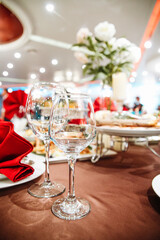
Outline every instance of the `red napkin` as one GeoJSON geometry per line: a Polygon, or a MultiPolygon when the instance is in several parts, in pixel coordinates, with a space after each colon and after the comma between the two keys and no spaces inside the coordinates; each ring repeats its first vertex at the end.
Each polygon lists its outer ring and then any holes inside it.
{"type": "Polygon", "coordinates": [[[14,131],[14,125],[10,122],[0,121],[0,173],[3,174],[12,181],[15,182],[23,179],[32,174],[33,174],[34,170],[31,166],[21,163],[21,160],[28,154],[33,150],[33,146],[25,139],[20,136],[16,133],[14,131]]]}
{"type": "Polygon", "coordinates": [[[77,125],[83,124],[87,124],[86,119],[73,119],[69,121],[69,124],[79,124],[77,125]]]}
{"type": "Polygon", "coordinates": [[[112,111],[117,111],[117,109],[113,101],[108,97],[103,98],[97,97],[94,102],[93,104],[94,110],[95,112],[103,109],[104,111],[104,109],[112,111]]]}
{"type": "Polygon", "coordinates": [[[6,118],[10,119],[15,115],[17,115],[17,117],[22,118],[25,114],[25,107],[27,99],[27,94],[22,90],[17,90],[19,91],[14,91],[10,93],[8,93],[8,97],[3,101],[3,106],[5,110],[5,114],[6,118]]]}

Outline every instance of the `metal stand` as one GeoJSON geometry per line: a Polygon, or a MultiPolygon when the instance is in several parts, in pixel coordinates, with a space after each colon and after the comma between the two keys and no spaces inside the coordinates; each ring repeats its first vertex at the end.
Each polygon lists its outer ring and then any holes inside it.
{"type": "Polygon", "coordinates": [[[153,148],[149,146],[148,138],[145,140],[147,140],[146,143],[146,147],[155,155],[160,158],[160,154],[157,153],[153,148]]]}
{"type": "Polygon", "coordinates": [[[91,161],[92,163],[96,163],[102,157],[110,150],[113,150],[117,152],[125,152],[128,150],[129,144],[133,144],[136,145],[136,143],[141,143],[141,142],[145,143],[142,145],[145,146],[155,155],[160,158],[160,154],[155,151],[150,145],[149,147],[149,142],[148,137],[134,137],[117,136],[109,135],[105,133],[101,132],[97,132],[96,141],[96,153],[92,156],[91,161]],[[111,140],[110,142],[110,146],[106,148],[104,145],[103,138],[103,137],[105,134],[109,136],[110,136],[111,140]],[[116,148],[117,146],[117,150],[116,148]]]}
{"type": "Polygon", "coordinates": [[[97,133],[96,140],[96,154],[93,155],[91,159],[91,162],[94,163],[95,163],[103,156],[109,151],[109,149],[105,149],[104,147],[103,140],[103,133],[99,134],[97,133]],[[99,136],[100,134],[100,144],[99,141],[99,136]]]}

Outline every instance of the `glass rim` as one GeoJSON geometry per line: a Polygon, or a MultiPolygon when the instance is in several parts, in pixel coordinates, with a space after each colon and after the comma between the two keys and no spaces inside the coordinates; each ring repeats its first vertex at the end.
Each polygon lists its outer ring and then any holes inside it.
{"type": "Polygon", "coordinates": [[[67,97],[68,97],[72,96],[86,98],[91,98],[89,94],[79,92],[75,93],[77,92],[71,93],[73,92],[68,92],[66,93],[67,97]]]}
{"type": "Polygon", "coordinates": [[[54,88],[58,90],[62,91],[62,93],[66,94],[66,89],[62,86],[56,83],[51,82],[47,82],[43,81],[41,82],[37,82],[32,84],[30,88],[30,92],[34,91],[35,89],[39,89],[40,87],[44,88],[42,87],[54,88]]]}
{"type": "Polygon", "coordinates": [[[56,83],[50,82],[41,81],[43,82],[37,82],[32,84],[33,87],[37,85],[50,85],[61,86],[56,83]]]}

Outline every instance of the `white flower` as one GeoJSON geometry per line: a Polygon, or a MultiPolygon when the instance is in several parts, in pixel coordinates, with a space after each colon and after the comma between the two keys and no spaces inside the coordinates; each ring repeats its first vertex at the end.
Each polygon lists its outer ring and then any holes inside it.
{"type": "Polygon", "coordinates": [[[140,59],[141,54],[140,49],[134,44],[125,38],[120,38],[116,39],[114,35],[115,35],[116,31],[115,26],[106,21],[102,22],[95,26],[94,35],[90,32],[88,28],[82,28],[78,31],[77,36],[77,42],[80,43],[74,46],[78,46],[77,49],[73,49],[76,51],[75,56],[77,60],[84,64],[89,63],[86,68],[84,72],[85,75],[92,75],[92,80],[96,78],[101,79],[103,83],[107,82],[108,84],[112,84],[112,76],[116,71],[129,73],[133,67],[136,62],[140,59]],[[89,42],[88,37],[91,37],[89,42]]]}
{"type": "Polygon", "coordinates": [[[119,54],[116,55],[118,56],[115,55],[116,60],[117,64],[119,64],[127,62],[132,62],[130,63],[134,62],[130,59],[132,59],[132,57],[129,51],[124,51],[119,54]]]}
{"type": "Polygon", "coordinates": [[[88,36],[92,36],[92,34],[89,30],[88,28],[82,28],[77,32],[77,36],[76,36],[78,44],[79,43],[85,43],[88,36]]]}
{"type": "Polygon", "coordinates": [[[112,38],[116,32],[115,26],[114,25],[109,23],[106,21],[101,23],[100,23],[97,25],[96,26],[94,30],[95,34],[96,37],[100,40],[105,41],[109,41],[111,38],[112,40],[112,38]]]}
{"type": "Polygon", "coordinates": [[[113,49],[116,50],[118,48],[123,48],[121,47],[127,48],[131,46],[131,42],[125,38],[118,38],[120,39],[116,39],[113,43],[112,41],[113,49]]]}
{"type": "Polygon", "coordinates": [[[132,43],[130,47],[128,49],[130,53],[130,60],[135,63],[138,62],[141,56],[141,52],[140,48],[136,46],[136,45],[132,43]]]}
{"type": "Polygon", "coordinates": [[[78,61],[79,61],[84,64],[88,63],[89,61],[89,60],[84,53],[80,52],[75,52],[74,55],[78,61]]]}
{"type": "Polygon", "coordinates": [[[113,43],[112,45],[112,49],[115,50],[119,48],[124,48],[127,50],[120,53],[117,52],[115,55],[116,58],[119,58],[119,64],[120,62],[124,63],[125,61],[128,62],[128,61],[132,63],[133,63],[137,62],[140,58],[141,54],[140,48],[138,47],[134,44],[129,41],[125,38],[121,38],[117,39],[118,40],[111,42],[113,43]]]}
{"type": "Polygon", "coordinates": [[[110,59],[106,58],[101,60],[100,61],[99,65],[104,66],[108,65],[111,61],[110,59]]]}
{"type": "Polygon", "coordinates": [[[116,38],[114,37],[108,41],[109,44],[113,46],[114,46],[115,42],[116,42],[116,38]]]}

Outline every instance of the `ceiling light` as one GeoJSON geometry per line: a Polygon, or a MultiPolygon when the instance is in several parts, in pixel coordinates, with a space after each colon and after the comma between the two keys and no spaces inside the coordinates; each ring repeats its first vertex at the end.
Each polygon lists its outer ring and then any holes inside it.
{"type": "Polygon", "coordinates": [[[18,59],[21,58],[21,54],[18,52],[17,51],[14,55],[14,57],[18,59]]]}
{"type": "Polygon", "coordinates": [[[13,68],[13,64],[12,63],[8,63],[7,66],[10,70],[11,69],[13,68]]]}
{"type": "Polygon", "coordinates": [[[79,82],[80,79],[79,76],[75,75],[73,78],[74,83],[75,82],[79,82]]]}
{"type": "Polygon", "coordinates": [[[158,50],[158,53],[160,53],[160,47],[158,50]]]}
{"type": "Polygon", "coordinates": [[[148,74],[148,72],[147,71],[143,71],[142,74],[143,76],[147,76],[148,74]]]}
{"type": "Polygon", "coordinates": [[[71,71],[66,71],[66,80],[71,81],[72,79],[72,75],[73,75],[71,71]]]}
{"type": "Polygon", "coordinates": [[[3,73],[3,76],[8,76],[8,72],[7,71],[3,71],[2,75],[3,73]]]}
{"type": "Polygon", "coordinates": [[[64,75],[63,71],[56,71],[54,74],[54,81],[58,82],[62,82],[65,81],[64,75]]]}
{"type": "Polygon", "coordinates": [[[13,90],[12,88],[8,88],[8,92],[10,93],[14,91],[13,90]]]}
{"type": "Polygon", "coordinates": [[[74,82],[79,82],[80,78],[79,72],[78,71],[74,71],[74,73],[72,79],[74,82]]]}
{"type": "Polygon", "coordinates": [[[30,75],[31,79],[35,80],[37,77],[37,75],[33,73],[33,74],[30,75]]]}
{"type": "Polygon", "coordinates": [[[160,63],[157,63],[155,66],[155,71],[158,73],[160,73],[160,63]]]}
{"type": "Polygon", "coordinates": [[[55,76],[54,79],[55,82],[60,82],[61,80],[61,78],[57,76],[55,76]]]}
{"type": "Polygon", "coordinates": [[[57,65],[58,64],[58,60],[56,59],[52,59],[52,61],[51,61],[53,65],[57,65]]]}
{"type": "Polygon", "coordinates": [[[45,71],[46,71],[44,67],[42,67],[39,69],[40,73],[45,73],[45,71]]]}
{"type": "Polygon", "coordinates": [[[2,82],[0,82],[0,87],[2,84],[2,82]]]}
{"type": "Polygon", "coordinates": [[[70,78],[71,76],[72,78],[73,73],[70,71],[66,71],[66,76],[70,78]]]}
{"type": "Polygon", "coordinates": [[[47,4],[46,7],[45,7],[48,12],[53,12],[54,10],[54,5],[52,4],[47,4]]]}
{"type": "Polygon", "coordinates": [[[148,49],[152,47],[152,42],[151,41],[147,41],[144,43],[144,47],[148,49]]]}

